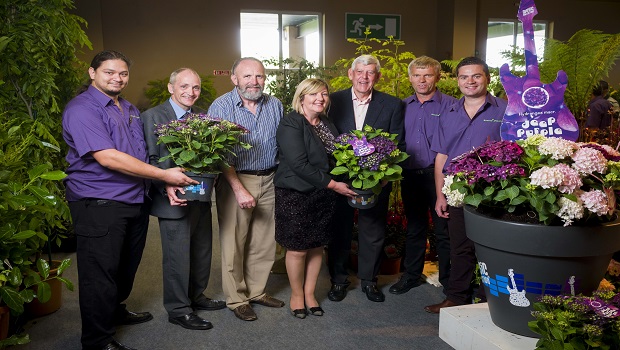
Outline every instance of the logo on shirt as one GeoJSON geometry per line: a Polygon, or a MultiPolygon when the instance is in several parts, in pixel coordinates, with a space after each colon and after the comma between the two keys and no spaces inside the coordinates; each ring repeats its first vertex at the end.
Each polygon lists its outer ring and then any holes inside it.
{"type": "Polygon", "coordinates": [[[501,119],[497,120],[499,119],[483,119],[484,122],[494,122],[501,123],[502,121],[501,119]]]}

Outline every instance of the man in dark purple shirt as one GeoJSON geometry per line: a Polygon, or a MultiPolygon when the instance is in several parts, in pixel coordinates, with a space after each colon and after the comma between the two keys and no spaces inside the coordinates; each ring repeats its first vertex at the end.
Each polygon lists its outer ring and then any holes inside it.
{"type": "Polygon", "coordinates": [[[602,129],[610,127],[611,125],[613,109],[611,102],[604,98],[603,90],[600,84],[599,84],[592,89],[592,98],[589,103],[587,111],[588,111],[588,117],[585,125],[587,128],[598,129],[602,129]]]}
{"type": "Polygon", "coordinates": [[[114,341],[115,325],[140,323],[153,319],[149,312],[137,313],[128,311],[123,303],[129,296],[145,244],[148,225],[148,208],[145,201],[150,179],[157,179],[173,185],[181,186],[196,182],[185,176],[180,168],[163,170],[146,163],[147,157],[142,124],[136,107],[118,96],[128,82],[130,61],[117,51],[102,51],[95,56],[89,69],[90,83],[87,89],[70,101],[63,112],[63,137],[70,148],[66,159],[69,164],[65,181],[66,193],[77,239],[77,253],[79,284],[79,298],[82,323],[82,335],[81,340],[83,349],[133,349],[114,341]]]}
{"type": "Polygon", "coordinates": [[[446,293],[447,297],[443,302],[425,307],[426,312],[439,313],[441,308],[471,303],[473,292],[471,282],[477,261],[473,242],[468,239],[465,230],[463,208],[448,207],[445,197],[441,191],[444,181],[443,173],[448,165],[450,160],[483,144],[488,141],[500,141],[500,126],[507,104],[505,100],[492,96],[487,90],[490,76],[487,64],[482,60],[476,57],[466,57],[458,64],[456,70],[459,89],[465,95],[447,110],[440,120],[437,134],[432,143],[431,149],[437,153],[435,161],[435,173],[437,200],[435,209],[438,216],[448,219],[448,228],[450,239],[450,247],[451,269],[446,293]]]}
{"type": "Polygon", "coordinates": [[[436,60],[424,55],[413,60],[409,65],[409,79],[416,93],[404,100],[405,115],[404,120],[406,151],[411,156],[403,163],[402,197],[407,221],[405,271],[398,282],[390,287],[389,292],[393,294],[402,294],[419,285],[424,266],[429,221],[428,216],[430,211],[432,217],[439,263],[439,280],[446,289],[450,270],[450,244],[447,229],[447,220],[436,215],[434,208],[437,200],[435,189],[434,166],[436,153],[430,149],[440,118],[449,107],[458,100],[437,90],[436,83],[440,78],[441,64],[436,60]]]}

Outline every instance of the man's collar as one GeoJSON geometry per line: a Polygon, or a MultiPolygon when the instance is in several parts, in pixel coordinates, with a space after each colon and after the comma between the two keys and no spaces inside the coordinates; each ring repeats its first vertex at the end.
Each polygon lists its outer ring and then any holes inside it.
{"type": "Polygon", "coordinates": [[[374,89],[372,90],[371,91],[369,95],[366,99],[362,100],[357,97],[353,88],[353,87],[351,88],[352,100],[356,101],[356,100],[361,102],[362,103],[368,103],[373,100],[372,99],[374,89]]]}

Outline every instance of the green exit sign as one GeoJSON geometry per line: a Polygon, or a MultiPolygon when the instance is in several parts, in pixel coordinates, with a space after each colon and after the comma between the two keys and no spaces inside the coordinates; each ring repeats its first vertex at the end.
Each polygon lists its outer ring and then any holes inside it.
{"type": "Polygon", "coordinates": [[[400,29],[401,25],[401,15],[372,14],[345,13],[346,23],[346,38],[363,38],[367,37],[364,33],[368,27],[371,33],[368,37],[380,39],[387,39],[390,35],[395,39],[400,39],[401,37],[400,29]]]}

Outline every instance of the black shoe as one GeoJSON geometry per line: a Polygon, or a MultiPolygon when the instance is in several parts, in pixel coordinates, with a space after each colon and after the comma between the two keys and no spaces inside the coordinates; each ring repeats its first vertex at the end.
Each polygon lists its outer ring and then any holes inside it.
{"type": "Polygon", "coordinates": [[[113,341],[104,346],[101,350],[137,350],[137,349],[126,346],[114,340],[113,341]]]}
{"type": "Polygon", "coordinates": [[[291,310],[291,314],[295,317],[300,319],[304,319],[308,313],[306,309],[294,309],[296,310],[291,310]]]}
{"type": "Polygon", "coordinates": [[[329,300],[337,302],[341,301],[346,297],[348,284],[332,284],[331,288],[327,295],[329,300]]]}
{"type": "Polygon", "coordinates": [[[324,310],[319,306],[315,306],[317,307],[312,307],[308,308],[309,312],[309,314],[316,316],[323,316],[324,312],[324,310]]]}
{"type": "Polygon", "coordinates": [[[375,302],[384,302],[385,300],[385,295],[378,289],[376,285],[372,284],[371,285],[367,285],[362,288],[362,290],[366,295],[369,300],[375,302]]]}
{"type": "Polygon", "coordinates": [[[123,310],[117,312],[115,316],[114,321],[115,325],[130,325],[142,323],[152,320],[153,316],[148,312],[142,312],[138,313],[129,311],[125,309],[121,309],[123,310]]]}
{"type": "Polygon", "coordinates": [[[389,288],[389,292],[392,294],[402,294],[407,292],[411,289],[417,287],[421,285],[421,283],[419,279],[418,280],[410,278],[403,276],[401,276],[400,280],[389,288]]]}
{"type": "Polygon", "coordinates": [[[226,302],[222,300],[215,300],[208,298],[192,302],[191,307],[195,310],[206,310],[211,311],[223,309],[226,307],[226,302]]]}
{"type": "Polygon", "coordinates": [[[196,330],[207,330],[212,328],[213,326],[210,322],[200,317],[193,313],[178,317],[169,318],[169,322],[175,324],[179,325],[187,329],[196,330]]]}

